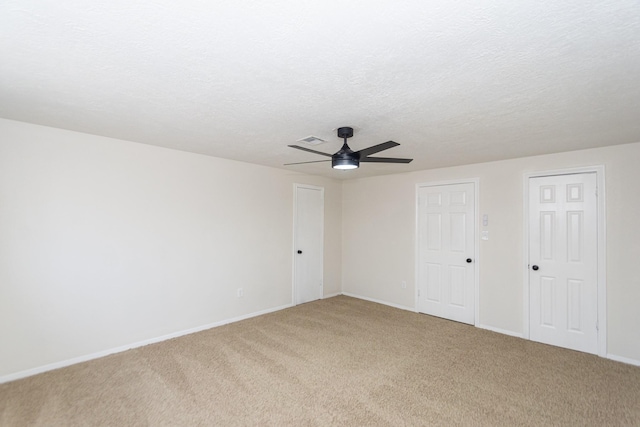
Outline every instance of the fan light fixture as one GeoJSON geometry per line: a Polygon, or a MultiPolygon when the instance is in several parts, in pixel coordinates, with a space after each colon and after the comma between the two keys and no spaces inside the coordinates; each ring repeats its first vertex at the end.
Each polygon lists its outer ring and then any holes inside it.
{"type": "Polygon", "coordinates": [[[348,160],[333,160],[332,163],[332,168],[342,170],[346,170],[355,169],[359,167],[359,162],[358,162],[354,160],[350,160],[346,159],[348,160]]]}

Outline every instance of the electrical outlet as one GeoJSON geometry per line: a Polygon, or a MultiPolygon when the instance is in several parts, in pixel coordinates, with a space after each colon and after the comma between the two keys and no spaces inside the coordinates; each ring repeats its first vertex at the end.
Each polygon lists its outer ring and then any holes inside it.
{"type": "Polygon", "coordinates": [[[407,288],[407,284],[406,281],[402,281],[401,284],[402,289],[406,289],[407,288]]]}
{"type": "Polygon", "coordinates": [[[237,291],[237,297],[239,298],[243,297],[243,288],[238,288],[237,291]]]}

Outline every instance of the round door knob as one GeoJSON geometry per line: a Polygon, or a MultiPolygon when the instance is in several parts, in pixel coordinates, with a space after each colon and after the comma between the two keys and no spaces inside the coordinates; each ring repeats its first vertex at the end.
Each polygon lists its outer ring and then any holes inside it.
{"type": "Polygon", "coordinates": [[[301,250],[297,250],[298,255],[299,254],[302,254],[302,251],[301,250]]]}
{"type": "Polygon", "coordinates": [[[535,272],[536,271],[539,269],[539,266],[537,265],[533,265],[532,268],[535,272]]]}
{"type": "Polygon", "coordinates": [[[467,263],[471,263],[472,261],[472,259],[471,258],[467,258],[466,261],[467,263]]]}

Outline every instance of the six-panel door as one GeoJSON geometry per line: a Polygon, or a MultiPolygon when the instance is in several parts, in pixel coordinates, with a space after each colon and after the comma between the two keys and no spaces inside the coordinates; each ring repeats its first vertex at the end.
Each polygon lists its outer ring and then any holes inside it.
{"type": "Polygon", "coordinates": [[[419,187],[418,192],[418,248],[419,252],[418,285],[419,299],[418,310],[425,313],[474,325],[475,315],[474,311],[475,227],[475,190],[473,182],[459,184],[419,187]]]}
{"type": "Polygon", "coordinates": [[[597,199],[595,173],[576,174],[529,178],[529,227],[530,339],[535,341],[591,353],[598,353],[597,315],[597,199]]]}

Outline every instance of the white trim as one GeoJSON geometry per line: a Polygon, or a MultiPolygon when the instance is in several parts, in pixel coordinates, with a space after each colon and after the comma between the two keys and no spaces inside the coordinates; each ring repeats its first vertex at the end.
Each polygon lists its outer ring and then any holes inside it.
{"type": "Polygon", "coordinates": [[[342,295],[341,291],[336,293],[324,295],[323,294],[322,299],[326,299],[331,298],[342,295]]]}
{"type": "Polygon", "coordinates": [[[324,292],[324,187],[305,184],[293,183],[293,189],[294,193],[293,198],[293,222],[292,245],[292,304],[296,305],[297,298],[296,277],[296,244],[297,222],[297,209],[298,205],[297,194],[297,189],[302,188],[320,191],[322,204],[321,215],[321,234],[323,237],[321,241],[322,247],[320,253],[320,260],[322,267],[322,276],[318,299],[322,299],[324,292]]]}
{"type": "Polygon", "coordinates": [[[596,165],[591,166],[525,173],[523,177],[523,231],[524,235],[523,264],[523,338],[530,339],[529,286],[529,274],[528,270],[529,250],[529,179],[537,177],[589,173],[595,173],[597,189],[597,224],[598,230],[597,267],[598,323],[598,356],[603,357],[610,357],[607,353],[606,270],[606,208],[605,165],[596,165]]]}
{"type": "Polygon", "coordinates": [[[359,299],[380,304],[407,311],[415,311],[412,307],[400,305],[392,303],[385,301],[375,299],[355,294],[343,292],[342,295],[359,299]]]}
{"type": "Polygon", "coordinates": [[[530,297],[529,272],[529,189],[529,184],[530,174],[526,173],[523,176],[523,232],[524,236],[523,241],[523,264],[522,268],[523,274],[522,302],[523,320],[523,325],[522,338],[529,340],[530,338],[530,318],[529,301],[530,297]]]}
{"type": "Polygon", "coordinates": [[[263,315],[293,307],[292,303],[284,305],[216,322],[184,330],[153,338],[121,346],[77,357],[10,374],[0,377],[0,384],[24,378],[49,371],[100,358],[113,354],[118,353],[152,344],[195,333],[232,323],[263,315]]]}
{"type": "Polygon", "coordinates": [[[482,324],[480,324],[475,326],[479,327],[477,328],[483,329],[502,334],[510,336],[519,338],[523,338],[522,333],[520,333],[512,331],[494,327],[482,324]]]}
{"type": "Polygon", "coordinates": [[[480,324],[479,301],[479,297],[480,289],[479,291],[480,279],[479,273],[480,267],[480,249],[479,245],[480,239],[480,221],[479,223],[480,215],[479,205],[480,191],[480,181],[478,177],[473,180],[475,193],[474,197],[475,205],[474,207],[475,211],[475,219],[474,223],[475,227],[475,245],[474,249],[475,253],[475,258],[474,262],[476,265],[474,271],[474,279],[475,285],[474,294],[475,303],[474,312],[475,318],[474,325],[480,324]]]}
{"type": "Polygon", "coordinates": [[[415,184],[415,200],[414,204],[415,208],[414,231],[413,230],[414,242],[414,308],[413,312],[419,313],[419,268],[420,264],[419,255],[420,240],[418,235],[419,231],[420,211],[420,203],[419,194],[420,184],[415,184]]]}
{"type": "Polygon", "coordinates": [[[414,298],[415,312],[419,312],[418,290],[419,284],[419,238],[418,234],[419,226],[419,189],[423,187],[464,184],[471,183],[474,187],[474,230],[475,234],[474,241],[474,261],[475,265],[474,272],[474,327],[480,324],[479,310],[479,286],[480,278],[479,274],[480,266],[480,257],[479,242],[480,238],[479,217],[480,178],[468,178],[466,179],[461,179],[420,183],[416,184],[415,189],[415,198],[414,261],[415,293],[414,298]]]}
{"type": "Polygon", "coordinates": [[[640,360],[624,357],[611,354],[607,354],[607,358],[611,360],[628,364],[636,366],[640,366],[640,360]]]}
{"type": "Polygon", "coordinates": [[[606,214],[605,167],[602,165],[596,169],[596,177],[598,200],[598,298],[598,320],[599,324],[598,343],[598,355],[605,358],[607,354],[607,302],[606,281],[607,277],[606,254],[606,214]]]}

